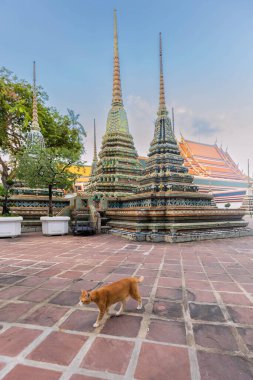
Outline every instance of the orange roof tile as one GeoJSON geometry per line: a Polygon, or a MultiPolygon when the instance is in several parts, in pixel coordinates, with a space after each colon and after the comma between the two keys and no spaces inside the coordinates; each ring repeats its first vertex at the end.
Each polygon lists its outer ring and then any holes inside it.
{"type": "Polygon", "coordinates": [[[241,180],[245,179],[245,175],[241,172],[228,153],[224,151],[216,145],[212,145],[200,143],[188,140],[186,140],[182,137],[181,141],[179,142],[179,146],[182,154],[185,159],[185,166],[189,167],[189,172],[194,175],[199,175],[232,179],[236,179],[241,180]]]}

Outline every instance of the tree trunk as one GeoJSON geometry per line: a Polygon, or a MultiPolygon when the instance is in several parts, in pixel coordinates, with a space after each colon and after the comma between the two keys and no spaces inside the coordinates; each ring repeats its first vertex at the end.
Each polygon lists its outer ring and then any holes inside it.
{"type": "Polygon", "coordinates": [[[53,209],[52,194],[52,185],[50,185],[48,186],[49,194],[49,216],[53,216],[53,209]]]}
{"type": "Polygon", "coordinates": [[[7,162],[4,161],[0,155],[0,166],[1,170],[0,171],[2,184],[5,190],[5,194],[2,206],[2,215],[11,213],[10,212],[10,210],[8,207],[8,198],[9,194],[8,193],[8,187],[7,183],[8,177],[8,167],[7,162]]]}
{"type": "Polygon", "coordinates": [[[8,206],[8,193],[6,192],[3,203],[2,210],[2,215],[6,215],[10,213],[10,210],[8,206]]]}
{"type": "Polygon", "coordinates": [[[1,180],[4,188],[6,189],[7,187],[8,172],[9,168],[8,167],[7,162],[4,161],[0,155],[0,166],[1,180]]]}

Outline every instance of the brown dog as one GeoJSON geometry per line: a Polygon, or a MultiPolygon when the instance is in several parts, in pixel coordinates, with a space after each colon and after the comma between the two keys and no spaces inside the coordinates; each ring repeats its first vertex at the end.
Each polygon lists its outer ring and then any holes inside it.
{"type": "Polygon", "coordinates": [[[142,300],[139,291],[138,287],[138,283],[141,283],[144,279],[143,275],[139,278],[132,277],[126,278],[100,288],[96,290],[88,291],[83,290],[80,299],[79,305],[88,304],[91,302],[95,302],[99,309],[99,314],[97,320],[93,326],[98,327],[105,313],[108,314],[110,306],[119,302],[121,302],[121,306],[119,310],[116,314],[118,317],[124,309],[126,301],[129,297],[131,297],[138,302],[137,310],[142,308],[142,300]]]}

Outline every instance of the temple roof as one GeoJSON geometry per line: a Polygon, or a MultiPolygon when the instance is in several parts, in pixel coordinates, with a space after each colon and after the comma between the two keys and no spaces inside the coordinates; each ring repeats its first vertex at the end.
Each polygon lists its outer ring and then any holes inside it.
{"type": "Polygon", "coordinates": [[[212,145],[187,140],[182,137],[180,142],[178,143],[182,154],[185,160],[184,165],[189,168],[189,173],[195,176],[211,177],[218,178],[228,179],[245,180],[246,176],[243,174],[230,156],[228,152],[223,150],[222,147],[218,147],[216,144],[212,145]]]}

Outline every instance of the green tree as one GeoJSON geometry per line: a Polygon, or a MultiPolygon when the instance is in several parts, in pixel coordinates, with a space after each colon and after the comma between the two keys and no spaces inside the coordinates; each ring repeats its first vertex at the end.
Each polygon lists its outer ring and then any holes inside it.
{"type": "Polygon", "coordinates": [[[78,161],[80,154],[72,150],[64,148],[47,148],[41,149],[34,147],[33,151],[26,150],[21,154],[19,156],[16,174],[18,179],[25,183],[30,187],[47,187],[49,195],[49,216],[53,216],[52,192],[53,188],[69,189],[73,184],[78,175],[71,173],[68,169],[73,165],[80,165],[78,161]]]}
{"type": "MultiPolygon", "coordinates": [[[[20,80],[11,72],[5,68],[0,68],[0,177],[4,188],[8,187],[7,183],[9,179],[13,177],[17,161],[15,156],[24,149],[24,144],[26,133],[30,130],[32,119],[32,86],[23,80],[20,80]]],[[[41,87],[37,87],[38,110],[39,124],[47,147],[72,149],[75,152],[82,153],[83,149],[82,137],[85,133],[79,124],[73,125],[72,121],[68,115],[61,116],[55,108],[46,106],[48,97],[41,87]]]]}

